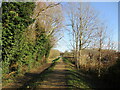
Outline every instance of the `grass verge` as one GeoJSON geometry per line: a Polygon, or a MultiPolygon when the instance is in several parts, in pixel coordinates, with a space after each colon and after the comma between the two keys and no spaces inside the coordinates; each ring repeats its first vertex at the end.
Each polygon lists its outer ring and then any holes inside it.
{"type": "Polygon", "coordinates": [[[92,88],[88,81],[86,79],[85,75],[79,72],[75,67],[68,59],[64,58],[63,59],[63,60],[67,65],[68,72],[66,76],[67,84],[68,85],[70,89],[84,89],[82,90],[86,89],[84,90],[88,89],[92,90],[92,88]]]}

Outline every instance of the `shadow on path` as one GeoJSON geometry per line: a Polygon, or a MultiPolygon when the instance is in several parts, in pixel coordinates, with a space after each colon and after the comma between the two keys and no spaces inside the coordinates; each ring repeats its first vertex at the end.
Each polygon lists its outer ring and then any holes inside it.
{"type": "Polygon", "coordinates": [[[46,69],[41,73],[36,73],[38,74],[34,73],[28,73],[24,74],[27,76],[25,77],[30,77],[31,79],[25,83],[22,87],[18,88],[21,90],[22,88],[23,90],[28,89],[28,88],[32,90],[33,89],[47,88],[45,89],[50,88],[63,88],[63,89],[68,87],[68,85],[66,83],[66,78],[65,76],[67,72],[65,65],[67,65],[61,60],[63,59],[55,59],[57,60],[53,60],[53,62],[50,67],[49,67],[46,69]]]}

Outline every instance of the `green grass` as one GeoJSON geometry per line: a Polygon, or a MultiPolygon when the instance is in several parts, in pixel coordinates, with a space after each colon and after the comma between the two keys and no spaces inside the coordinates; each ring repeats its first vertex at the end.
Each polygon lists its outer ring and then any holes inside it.
{"type": "Polygon", "coordinates": [[[55,59],[51,62],[53,63],[57,62],[60,58],[61,57],[59,57],[55,59]]]}
{"type": "Polygon", "coordinates": [[[77,89],[86,89],[84,90],[88,89],[92,89],[90,84],[88,83],[90,82],[87,82],[86,78],[80,74],[80,72],[74,67],[70,61],[65,58],[63,58],[63,60],[67,65],[68,63],[68,68],[67,66],[68,70],[68,74],[66,75],[67,85],[70,87],[68,88],[77,89]]]}
{"type": "Polygon", "coordinates": [[[67,77],[67,84],[73,87],[74,88],[80,88],[84,89],[88,88],[91,89],[91,87],[89,83],[87,82],[83,76],[81,76],[77,70],[69,70],[69,75],[67,77]]]}

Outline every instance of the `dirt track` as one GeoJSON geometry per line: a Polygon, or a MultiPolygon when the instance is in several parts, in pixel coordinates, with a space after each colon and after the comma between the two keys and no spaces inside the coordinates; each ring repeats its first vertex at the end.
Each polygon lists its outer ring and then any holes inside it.
{"type": "Polygon", "coordinates": [[[35,88],[66,88],[67,87],[66,84],[65,74],[67,73],[66,69],[65,65],[66,66],[64,62],[63,63],[62,59],[60,59],[53,68],[51,73],[48,74],[42,82],[37,82],[38,86],[35,88]]]}

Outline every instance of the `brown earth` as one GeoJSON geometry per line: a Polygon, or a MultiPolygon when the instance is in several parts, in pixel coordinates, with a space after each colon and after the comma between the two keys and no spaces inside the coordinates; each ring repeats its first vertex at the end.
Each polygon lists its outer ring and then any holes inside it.
{"type": "Polygon", "coordinates": [[[42,82],[36,82],[39,83],[39,85],[35,88],[67,88],[66,79],[65,74],[66,76],[67,71],[66,70],[66,65],[62,60],[61,58],[56,64],[53,69],[52,72],[53,73],[51,73],[46,77],[45,78],[42,82]]]}
{"type": "Polygon", "coordinates": [[[6,89],[10,89],[15,88],[13,89],[18,88],[19,88],[23,86],[24,84],[28,82],[35,77],[40,74],[41,74],[41,71],[42,73],[45,69],[50,68],[48,67],[52,64],[51,63],[47,63],[35,69],[33,69],[29,72],[24,74],[25,75],[16,77],[13,83],[8,83],[6,86],[2,87],[2,90],[6,89]]]}
{"type": "Polygon", "coordinates": [[[67,70],[66,65],[61,58],[55,63],[55,66],[53,66],[51,71],[49,73],[49,68],[51,68],[51,63],[45,64],[39,68],[35,68],[37,69],[32,71],[33,72],[27,73],[22,77],[18,77],[17,80],[16,79],[14,83],[10,83],[8,86],[4,87],[3,86],[3,90],[9,88],[19,89],[22,90],[20,89],[25,90],[27,88],[31,89],[29,90],[38,89],[38,90],[44,88],[48,89],[53,88],[57,88],[61,89],[66,88],[68,87],[66,83],[66,76],[67,70]]]}

